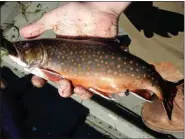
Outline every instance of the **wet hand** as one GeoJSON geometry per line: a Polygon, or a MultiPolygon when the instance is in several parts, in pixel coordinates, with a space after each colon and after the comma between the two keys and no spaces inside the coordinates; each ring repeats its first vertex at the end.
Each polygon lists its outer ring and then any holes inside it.
{"type": "Polygon", "coordinates": [[[178,67],[175,67],[175,65],[169,62],[160,62],[156,63],[149,63],[152,64],[156,67],[155,68],[164,79],[172,82],[176,82],[184,78],[183,74],[176,68],[178,67]]]}

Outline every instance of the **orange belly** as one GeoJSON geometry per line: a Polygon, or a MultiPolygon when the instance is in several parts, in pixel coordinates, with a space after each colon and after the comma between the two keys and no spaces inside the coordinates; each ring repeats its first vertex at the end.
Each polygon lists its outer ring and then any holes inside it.
{"type": "Polygon", "coordinates": [[[98,91],[104,92],[112,94],[115,93],[119,93],[124,91],[128,89],[131,90],[142,89],[146,89],[148,85],[148,82],[140,80],[135,79],[127,76],[121,78],[119,77],[112,77],[100,76],[102,77],[95,76],[81,77],[83,76],[78,77],[72,76],[67,75],[69,76],[65,76],[68,80],[72,81],[73,85],[76,86],[80,85],[86,88],[92,88],[98,91]]]}
{"type": "Polygon", "coordinates": [[[74,78],[74,76],[72,77],[68,77],[67,79],[71,80],[74,86],[76,86],[80,85],[88,89],[89,88],[91,88],[103,94],[108,96],[115,93],[117,94],[123,92],[124,92],[127,90],[129,90],[145,98],[145,99],[150,97],[147,95],[150,93],[142,90],[146,90],[151,91],[154,93],[161,99],[162,99],[162,96],[160,91],[156,88],[150,84],[150,82],[142,80],[140,80],[130,77],[126,76],[121,78],[114,77],[116,78],[100,77],[91,76],[87,77],[82,77],[74,78]]]}
{"type": "MultiPolygon", "coordinates": [[[[81,75],[71,74],[62,72],[62,73],[59,74],[61,75],[65,78],[71,81],[74,86],[82,86],[87,89],[91,88],[95,90],[104,95],[108,96],[115,93],[119,93],[124,92],[127,90],[129,90],[141,96],[146,97],[148,96],[144,96],[149,94],[141,94],[144,92],[140,90],[146,90],[144,89],[151,91],[157,95],[161,100],[162,98],[162,96],[160,90],[159,90],[153,86],[152,86],[150,82],[146,80],[134,78],[134,77],[124,75],[120,77],[119,76],[103,75],[92,76],[92,75],[87,76],[81,75]]],[[[50,80],[55,82],[61,79],[60,77],[52,76],[52,71],[51,73],[45,72],[45,74],[48,78],[50,80]]]]}

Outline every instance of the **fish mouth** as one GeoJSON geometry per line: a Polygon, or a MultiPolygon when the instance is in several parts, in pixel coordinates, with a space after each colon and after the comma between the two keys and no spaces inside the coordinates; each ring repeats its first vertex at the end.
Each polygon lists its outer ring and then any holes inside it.
{"type": "Polygon", "coordinates": [[[16,44],[17,43],[13,43],[14,51],[14,53],[9,53],[9,55],[10,59],[19,65],[24,68],[30,68],[30,66],[24,62],[22,61],[24,61],[23,58],[23,57],[20,50],[18,48],[16,44]]]}
{"type": "Polygon", "coordinates": [[[1,43],[2,50],[3,48],[6,52],[7,51],[8,54],[10,55],[17,56],[18,54],[18,53],[13,43],[8,40],[4,38],[1,38],[2,45],[1,43]]]}
{"type": "Polygon", "coordinates": [[[25,63],[21,60],[23,60],[20,52],[16,46],[15,43],[13,43],[4,38],[2,38],[2,48],[6,50],[8,53],[8,55],[12,61],[13,61],[19,65],[25,68],[26,68],[30,67],[25,63]]]}

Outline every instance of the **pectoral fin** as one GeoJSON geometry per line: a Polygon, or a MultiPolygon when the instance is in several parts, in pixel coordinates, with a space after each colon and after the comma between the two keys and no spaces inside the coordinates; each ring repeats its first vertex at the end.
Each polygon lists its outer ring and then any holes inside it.
{"type": "Polygon", "coordinates": [[[55,82],[59,81],[60,80],[65,78],[60,74],[49,70],[40,68],[40,70],[48,80],[55,82]]]}

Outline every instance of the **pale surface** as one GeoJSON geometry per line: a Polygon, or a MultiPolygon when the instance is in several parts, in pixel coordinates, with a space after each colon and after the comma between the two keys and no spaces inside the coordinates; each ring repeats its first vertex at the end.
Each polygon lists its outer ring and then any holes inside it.
{"type": "MultiPolygon", "coordinates": [[[[178,36],[174,36],[170,34],[171,38],[169,38],[161,37],[160,35],[156,34],[151,38],[146,38],[144,34],[143,35],[143,31],[139,32],[135,27],[128,19],[124,14],[122,14],[119,23],[121,28],[125,28],[124,29],[128,34],[132,41],[130,45],[130,52],[144,59],[145,60],[155,62],[172,62],[180,71],[180,72],[184,74],[184,32],[179,32],[178,36]]],[[[153,2],[153,5],[156,6],[161,9],[177,13],[183,14],[184,12],[184,2],[153,2]]]]}

